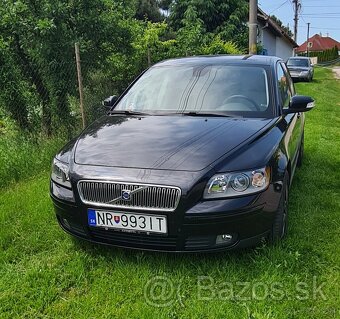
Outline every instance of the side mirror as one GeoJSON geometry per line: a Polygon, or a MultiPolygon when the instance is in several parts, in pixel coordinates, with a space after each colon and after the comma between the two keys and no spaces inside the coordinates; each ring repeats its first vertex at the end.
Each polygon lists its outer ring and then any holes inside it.
{"type": "Polygon", "coordinates": [[[117,101],[118,97],[116,96],[111,96],[107,98],[102,101],[102,105],[104,106],[105,110],[109,111],[115,103],[117,101]]]}
{"type": "Polygon", "coordinates": [[[315,103],[314,99],[308,96],[303,96],[295,95],[297,96],[293,96],[290,101],[289,108],[283,110],[283,113],[286,114],[294,113],[305,112],[309,111],[314,107],[315,103]]]}

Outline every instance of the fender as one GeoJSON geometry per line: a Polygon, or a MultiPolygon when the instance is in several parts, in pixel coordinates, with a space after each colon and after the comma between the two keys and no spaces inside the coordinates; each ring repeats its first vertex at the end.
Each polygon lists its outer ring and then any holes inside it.
{"type": "Polygon", "coordinates": [[[69,142],[56,154],[55,158],[60,161],[67,164],[71,163],[73,161],[71,161],[73,154],[74,149],[78,138],[74,138],[69,142]]]}
{"type": "Polygon", "coordinates": [[[240,167],[244,167],[244,169],[255,169],[269,165],[275,173],[272,177],[272,182],[283,181],[284,177],[285,171],[291,172],[290,162],[284,141],[284,134],[287,124],[283,118],[279,118],[275,125],[262,136],[248,144],[243,146],[239,151],[233,154],[233,156],[228,158],[218,166],[217,171],[220,172],[237,171],[240,167]]]}

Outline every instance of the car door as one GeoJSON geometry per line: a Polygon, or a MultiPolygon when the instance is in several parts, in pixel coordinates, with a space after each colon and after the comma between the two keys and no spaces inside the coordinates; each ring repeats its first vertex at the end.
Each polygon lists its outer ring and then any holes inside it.
{"type": "MultiPolygon", "coordinates": [[[[294,114],[289,114],[285,115],[285,120],[287,123],[287,128],[284,143],[285,141],[285,146],[292,164],[292,170],[294,171],[296,164],[297,159],[300,146],[303,129],[303,113],[296,113],[294,114]]],[[[288,108],[292,96],[295,95],[295,91],[293,82],[285,65],[282,61],[277,64],[277,77],[279,93],[279,101],[281,109],[288,108]]]]}

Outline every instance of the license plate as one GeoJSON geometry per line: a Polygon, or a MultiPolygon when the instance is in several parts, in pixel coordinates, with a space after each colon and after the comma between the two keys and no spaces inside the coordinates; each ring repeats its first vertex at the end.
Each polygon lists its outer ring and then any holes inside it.
{"type": "Polygon", "coordinates": [[[167,217],[162,215],[152,215],[129,213],[107,211],[91,209],[88,209],[88,222],[89,226],[109,228],[118,230],[122,230],[138,232],[160,233],[167,234],[167,217]]]}

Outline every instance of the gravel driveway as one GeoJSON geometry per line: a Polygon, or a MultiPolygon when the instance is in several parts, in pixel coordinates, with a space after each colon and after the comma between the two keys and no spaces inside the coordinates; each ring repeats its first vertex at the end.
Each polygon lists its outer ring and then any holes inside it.
{"type": "Polygon", "coordinates": [[[335,78],[340,79],[340,66],[336,66],[338,67],[333,67],[332,69],[334,73],[335,78]]]}

